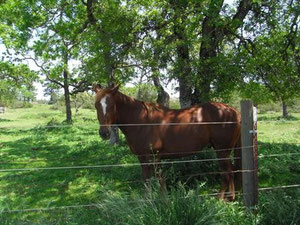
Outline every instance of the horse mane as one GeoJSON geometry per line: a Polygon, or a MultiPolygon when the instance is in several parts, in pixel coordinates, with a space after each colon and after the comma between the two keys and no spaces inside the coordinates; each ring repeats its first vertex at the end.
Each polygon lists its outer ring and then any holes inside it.
{"type": "MultiPolygon", "coordinates": [[[[121,99],[122,98],[127,100],[125,101],[134,101],[139,103],[143,105],[147,111],[148,113],[157,112],[161,112],[170,109],[160,104],[155,103],[151,102],[143,101],[139,100],[127,95],[122,93],[122,92],[119,91],[117,92],[121,99]]],[[[105,89],[100,92],[96,93],[95,100],[96,102],[100,101],[100,100],[104,95],[109,94],[111,93],[109,89],[105,89]]]]}
{"type": "Polygon", "coordinates": [[[163,111],[168,109],[168,108],[162,105],[155,103],[146,101],[142,101],[134,98],[134,97],[129,96],[118,91],[118,94],[122,97],[126,97],[124,98],[129,99],[131,100],[139,103],[143,105],[149,113],[157,111],[159,112],[163,112],[163,111]]]}

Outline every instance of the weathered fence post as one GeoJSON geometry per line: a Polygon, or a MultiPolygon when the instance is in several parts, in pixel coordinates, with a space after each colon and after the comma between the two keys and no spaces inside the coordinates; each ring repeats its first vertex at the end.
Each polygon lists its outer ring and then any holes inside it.
{"type": "Polygon", "coordinates": [[[244,203],[247,207],[251,207],[256,205],[258,200],[258,193],[257,170],[257,120],[256,109],[253,105],[253,102],[249,100],[241,101],[242,130],[242,166],[243,174],[242,172],[243,182],[243,195],[244,203]]]}

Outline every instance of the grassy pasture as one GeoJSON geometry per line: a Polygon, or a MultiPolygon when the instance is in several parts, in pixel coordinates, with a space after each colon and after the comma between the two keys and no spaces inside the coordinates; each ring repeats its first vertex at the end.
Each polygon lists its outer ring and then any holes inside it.
{"type": "MultiPolygon", "coordinates": [[[[149,194],[141,183],[140,166],[115,167],[105,168],[42,170],[10,172],[0,172],[0,224],[258,224],[296,224],[300,222],[300,188],[295,188],[273,191],[260,192],[260,202],[256,210],[256,214],[250,214],[243,206],[240,201],[233,203],[226,203],[217,200],[213,197],[203,197],[204,194],[217,192],[219,184],[219,175],[198,176],[194,174],[216,171],[219,169],[214,161],[206,163],[179,164],[175,166],[166,166],[166,175],[168,179],[169,191],[167,200],[162,198],[157,190],[157,183],[153,180],[153,191],[149,194]],[[87,204],[97,204],[97,207],[82,207],[24,212],[14,212],[8,213],[3,211],[19,209],[46,208],[87,204]]],[[[49,105],[34,105],[34,108],[20,109],[9,109],[4,115],[0,115],[0,169],[37,168],[138,163],[137,159],[131,154],[123,138],[120,146],[112,147],[98,137],[98,124],[95,111],[91,110],[80,110],[74,119],[74,125],[61,127],[65,116],[62,112],[50,109],[49,105]]],[[[288,120],[279,119],[279,114],[259,114],[258,132],[259,157],[259,187],[269,187],[283,185],[299,184],[300,170],[300,156],[295,153],[300,153],[300,113],[296,113],[288,120]],[[287,154],[294,154],[271,157],[266,156],[272,154],[287,154]]],[[[200,153],[189,158],[213,158],[215,153],[200,153]]]]}

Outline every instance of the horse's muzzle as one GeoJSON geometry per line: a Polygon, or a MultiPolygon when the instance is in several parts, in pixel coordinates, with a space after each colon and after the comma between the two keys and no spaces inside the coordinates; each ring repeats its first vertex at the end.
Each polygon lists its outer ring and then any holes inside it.
{"type": "Polygon", "coordinates": [[[110,133],[109,129],[101,129],[100,127],[99,132],[99,134],[102,139],[104,140],[108,140],[110,137],[110,133]]]}

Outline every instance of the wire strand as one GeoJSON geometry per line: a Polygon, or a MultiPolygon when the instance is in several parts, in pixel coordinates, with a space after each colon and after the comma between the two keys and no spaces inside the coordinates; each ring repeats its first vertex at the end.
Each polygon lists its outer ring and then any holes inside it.
{"type": "Polygon", "coordinates": [[[295,155],[299,155],[300,153],[300,152],[298,153],[288,153],[276,154],[262,155],[257,156],[258,158],[262,158],[275,157],[280,156],[295,155]]]}
{"type": "Polygon", "coordinates": [[[190,160],[170,161],[156,162],[140,163],[120,164],[108,164],[104,165],[84,166],[76,166],[56,167],[45,167],[29,168],[9,169],[0,169],[0,172],[14,172],[29,171],[48,170],[55,170],[74,169],[84,169],[103,168],[122,167],[140,166],[159,165],[171,164],[190,163],[202,162],[213,161],[221,161],[235,159],[240,159],[239,157],[233,158],[235,157],[231,158],[220,158],[208,159],[190,160]]]}
{"type": "MultiPolygon", "coordinates": [[[[101,205],[101,203],[94,203],[92,204],[72,205],[67,206],[63,206],[43,208],[32,208],[24,209],[6,210],[0,211],[0,213],[14,213],[33,212],[38,212],[56,210],[68,209],[81,208],[99,208],[101,205]]],[[[296,184],[292,185],[278,186],[262,188],[258,188],[258,191],[265,191],[282,189],[291,188],[296,188],[300,187],[300,184],[296,184]]],[[[138,201],[128,201],[132,203],[139,202],[145,202],[154,201],[165,200],[163,199],[142,199],[138,201]]],[[[212,193],[210,194],[206,194],[196,195],[199,197],[212,196],[216,196],[220,193],[212,193]]],[[[246,193],[240,193],[236,191],[235,194],[242,195],[248,194],[246,193]]],[[[229,192],[225,192],[225,196],[227,194],[232,194],[229,192]]],[[[186,197],[181,197],[183,198],[187,198],[188,196],[186,197]]]]}
{"type": "MultiPolygon", "coordinates": [[[[239,122],[227,121],[222,122],[218,121],[215,121],[211,122],[184,122],[164,123],[142,123],[136,124],[138,123],[131,124],[133,123],[123,124],[112,124],[106,125],[104,124],[100,126],[107,127],[111,127],[109,126],[116,127],[126,127],[135,126],[133,127],[140,126],[169,126],[188,125],[213,125],[232,124],[236,124],[239,122]]],[[[35,129],[44,128],[58,128],[62,127],[63,128],[65,127],[82,128],[82,126],[64,125],[52,125],[48,126],[40,125],[36,125],[35,127],[29,126],[6,126],[0,127],[0,129],[21,128],[28,128],[32,129],[37,128],[35,129]]]]}
{"type": "MultiPolygon", "coordinates": [[[[214,150],[215,149],[205,150],[199,150],[184,152],[165,153],[161,152],[155,153],[141,154],[137,154],[139,155],[132,154],[132,156],[154,156],[154,157],[158,156],[173,155],[190,154],[203,153],[207,153],[222,152],[231,150],[242,149],[247,149],[251,148],[255,146],[262,146],[260,145],[253,145],[249,146],[237,147],[230,148],[226,148],[214,150]]],[[[28,161],[22,160],[18,161],[20,160],[14,161],[15,160],[4,161],[0,161],[0,163],[9,163],[13,162],[16,163],[24,163],[33,162],[44,161],[47,159],[28,159],[28,161]]],[[[66,157],[64,158],[58,158],[57,160],[71,159],[75,157],[66,157]]]]}
{"type": "MultiPolygon", "coordinates": [[[[120,164],[108,164],[104,165],[84,166],[75,166],[55,167],[47,167],[27,168],[7,169],[0,169],[0,172],[15,172],[28,171],[49,170],[54,170],[75,169],[89,169],[102,168],[123,167],[139,166],[152,165],[161,165],[170,164],[191,163],[201,162],[218,161],[231,160],[238,159],[242,159],[239,157],[233,157],[231,158],[212,158],[208,159],[190,160],[169,161],[156,162],[140,163],[120,164]]],[[[288,153],[280,154],[264,155],[258,156],[258,158],[273,157],[279,156],[294,155],[300,155],[300,151],[299,153],[288,153]]]]}

